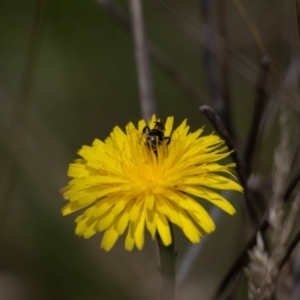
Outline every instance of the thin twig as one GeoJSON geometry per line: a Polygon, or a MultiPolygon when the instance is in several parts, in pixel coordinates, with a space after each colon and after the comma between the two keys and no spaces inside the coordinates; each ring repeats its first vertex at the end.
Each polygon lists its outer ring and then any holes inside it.
{"type": "Polygon", "coordinates": [[[276,90],[274,94],[267,100],[268,104],[263,115],[261,120],[261,124],[257,140],[257,146],[260,146],[261,142],[260,142],[262,138],[267,137],[270,132],[272,125],[276,119],[276,115],[278,114],[281,103],[286,100],[285,98],[284,89],[283,85],[286,84],[287,88],[291,90],[296,87],[296,84],[298,84],[299,76],[300,64],[300,60],[298,59],[294,59],[290,62],[285,75],[284,81],[276,90]]]}
{"type": "Polygon", "coordinates": [[[220,94],[218,83],[218,78],[216,70],[215,59],[213,53],[209,49],[213,48],[213,24],[212,11],[211,13],[212,8],[212,4],[210,0],[200,0],[199,2],[203,18],[205,24],[205,28],[203,33],[203,37],[204,43],[208,46],[203,49],[203,59],[204,67],[206,70],[208,85],[210,90],[211,100],[212,105],[214,109],[220,117],[225,124],[224,114],[223,116],[224,108],[224,104],[220,94]]]}
{"type": "MultiPolygon", "coordinates": [[[[224,125],[218,115],[207,105],[202,105],[199,109],[207,118],[212,124],[218,133],[225,141],[230,151],[235,149],[234,143],[224,125]]],[[[232,156],[233,160],[237,163],[237,172],[242,185],[246,185],[245,182],[245,176],[243,175],[244,171],[243,170],[244,168],[243,163],[238,155],[237,151],[232,151],[232,156]]]]}
{"type": "Polygon", "coordinates": [[[239,273],[236,279],[235,278],[235,282],[232,285],[230,291],[229,290],[227,297],[226,295],[225,300],[231,300],[236,299],[236,298],[238,294],[238,287],[243,277],[243,273],[239,273]]]}
{"type": "Polygon", "coordinates": [[[300,150],[300,134],[298,134],[298,137],[296,139],[297,142],[295,143],[297,143],[295,147],[294,152],[291,159],[291,165],[295,165],[299,156],[300,150]]]}
{"type": "MultiPolygon", "coordinates": [[[[191,82],[188,77],[183,74],[176,68],[165,54],[152,42],[149,39],[148,42],[149,53],[151,58],[158,68],[163,71],[168,78],[172,81],[177,88],[181,89],[188,99],[193,101],[197,105],[203,104],[208,102],[205,98],[199,91],[191,82]]],[[[115,21],[119,23],[131,34],[132,34],[130,21],[126,14],[111,0],[97,0],[97,3],[103,7],[115,21]]]]}
{"type": "Polygon", "coordinates": [[[258,48],[263,56],[267,55],[269,54],[266,46],[259,32],[255,26],[251,21],[249,16],[246,10],[240,1],[241,0],[232,0],[233,3],[242,19],[243,19],[248,29],[258,48]]]}
{"type": "Polygon", "coordinates": [[[287,249],[287,250],[284,257],[283,258],[279,267],[279,269],[283,269],[282,268],[289,258],[294,249],[298,244],[300,240],[300,230],[299,230],[287,249]]]}
{"type": "Polygon", "coordinates": [[[258,220],[251,203],[248,189],[244,163],[239,154],[235,146],[233,141],[221,120],[208,105],[204,105],[200,107],[200,111],[205,115],[212,124],[218,133],[224,140],[230,151],[232,151],[231,155],[233,160],[236,164],[237,174],[240,182],[244,190],[245,200],[248,212],[250,217],[253,224],[257,224],[258,220]]]}
{"type": "Polygon", "coordinates": [[[4,149],[6,158],[2,170],[0,186],[0,223],[1,221],[0,230],[0,235],[3,231],[3,228],[5,224],[5,218],[7,214],[8,205],[11,200],[14,186],[18,170],[18,165],[16,161],[13,156],[14,149],[22,149],[22,138],[26,129],[27,121],[27,112],[33,80],[35,66],[37,61],[39,45],[44,14],[45,0],[37,0],[37,2],[34,20],[30,38],[26,61],[14,111],[13,122],[11,126],[9,137],[10,137],[6,148],[4,149]]]}
{"type": "Polygon", "coordinates": [[[298,33],[299,37],[299,42],[300,40],[300,0],[296,0],[296,3],[297,17],[298,33]]]}
{"type": "MultiPolygon", "coordinates": [[[[218,299],[232,279],[239,272],[241,272],[242,268],[249,262],[248,253],[249,249],[253,248],[256,243],[256,237],[258,232],[264,233],[269,226],[268,217],[267,213],[258,227],[249,239],[245,246],[243,248],[233,264],[221,282],[213,298],[214,299],[218,299]]],[[[284,201],[286,202],[290,197],[294,189],[300,181],[300,169],[295,176],[291,181],[288,186],[284,194],[284,201]]]]}
{"type": "Polygon", "coordinates": [[[300,179],[300,168],[296,173],[295,175],[290,182],[287,187],[284,195],[284,200],[286,201],[290,196],[297,185],[299,183],[300,179]]]}
{"type": "Polygon", "coordinates": [[[299,112],[294,104],[296,100],[294,95],[290,92],[285,83],[284,80],[282,73],[279,66],[274,57],[271,56],[270,52],[269,52],[265,43],[257,28],[255,26],[251,20],[246,10],[241,2],[241,0],[232,0],[233,3],[238,13],[245,23],[260,52],[262,56],[268,56],[272,59],[270,65],[270,69],[276,79],[278,83],[282,84],[283,88],[284,91],[287,96],[288,100],[294,100],[290,102],[293,108],[299,112]]]}
{"type": "Polygon", "coordinates": [[[250,133],[249,133],[246,145],[245,155],[244,162],[245,160],[246,172],[247,176],[249,176],[251,172],[253,158],[258,136],[261,120],[262,115],[264,110],[266,106],[266,96],[265,98],[266,90],[267,77],[269,66],[269,59],[266,55],[262,60],[260,71],[258,78],[256,89],[256,94],[254,108],[254,112],[252,118],[250,129],[250,133]]]}
{"type": "Polygon", "coordinates": [[[223,120],[230,135],[235,139],[235,134],[233,130],[232,123],[231,112],[230,89],[230,74],[228,66],[228,62],[230,59],[230,54],[228,49],[230,44],[229,45],[229,40],[227,32],[227,27],[226,16],[227,18],[226,8],[227,0],[219,0],[217,5],[218,11],[218,25],[220,36],[220,49],[221,71],[221,89],[223,105],[223,120]]]}
{"type": "Polygon", "coordinates": [[[135,48],[135,57],[139,87],[142,116],[145,120],[149,119],[156,111],[156,103],[154,98],[153,85],[150,66],[150,62],[148,52],[148,48],[144,25],[144,21],[142,7],[142,0],[129,0],[131,15],[131,20],[134,44],[135,48]]]}
{"type": "MultiPolygon", "coordinates": [[[[201,32],[198,25],[193,24],[189,19],[182,15],[181,11],[175,8],[174,1],[151,0],[151,3],[158,5],[164,9],[167,13],[166,16],[179,28],[188,36],[192,38],[195,42],[210,50],[216,57],[222,59],[220,52],[217,45],[223,42],[222,40],[220,43],[220,39],[215,32],[213,38],[216,39],[216,44],[214,48],[208,48],[203,39],[199,39],[201,32]]],[[[231,58],[225,62],[234,70],[240,75],[255,85],[255,74],[257,73],[258,67],[251,61],[245,56],[237,52],[235,49],[231,48],[227,45],[225,46],[230,55],[229,58],[231,58]]],[[[272,80],[268,81],[271,83],[272,80]]]]}

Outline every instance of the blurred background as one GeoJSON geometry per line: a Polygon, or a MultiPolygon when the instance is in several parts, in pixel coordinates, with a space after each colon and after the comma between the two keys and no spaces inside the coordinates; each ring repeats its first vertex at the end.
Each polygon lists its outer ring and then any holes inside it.
{"type": "MultiPolygon", "coordinates": [[[[25,0],[0,0],[0,156],[1,187],[0,236],[0,300],[49,299],[158,299],[160,287],[157,247],[147,234],[146,244],[143,250],[125,251],[123,237],[109,253],[100,249],[101,233],[87,240],[75,236],[75,214],[62,218],[60,209],[66,204],[58,191],[69,183],[66,174],[68,166],[76,157],[76,152],[83,144],[90,145],[94,138],[104,139],[116,124],[123,128],[130,121],[136,122],[141,119],[141,111],[133,42],[128,29],[129,8],[127,1],[93,0],[55,0],[49,1],[25,0]]],[[[288,104],[295,113],[292,118],[295,125],[293,135],[298,136],[297,118],[300,105],[297,101],[299,76],[299,45],[296,10],[294,1],[247,1],[143,0],[143,6],[147,36],[151,53],[151,69],[158,116],[163,119],[173,114],[177,125],[186,117],[193,131],[205,125],[207,135],[214,131],[213,127],[199,109],[200,105],[209,104],[222,118],[242,154],[248,141],[262,69],[260,65],[266,54],[271,62],[266,83],[262,86],[265,96],[257,106],[263,113],[262,121],[257,120],[261,129],[252,164],[254,179],[260,180],[268,187],[271,176],[273,151],[278,139],[278,109],[284,96],[283,81],[292,96],[288,104]]],[[[175,245],[177,252],[178,299],[210,299],[249,235],[249,227],[245,221],[247,214],[243,196],[231,193],[227,195],[237,210],[237,214],[233,217],[212,210],[217,223],[217,231],[204,239],[200,247],[191,245],[179,230],[175,230],[175,245]]],[[[245,284],[241,285],[238,299],[246,299],[245,284]]],[[[211,206],[204,204],[209,211],[211,206]]]]}

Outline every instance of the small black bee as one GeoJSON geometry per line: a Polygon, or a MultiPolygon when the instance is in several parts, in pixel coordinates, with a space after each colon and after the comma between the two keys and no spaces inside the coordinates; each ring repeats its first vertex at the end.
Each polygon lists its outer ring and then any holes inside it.
{"type": "Polygon", "coordinates": [[[165,142],[167,146],[170,142],[172,137],[166,137],[164,136],[165,128],[163,123],[156,121],[153,129],[150,129],[148,125],[144,127],[142,132],[146,139],[145,143],[150,149],[154,151],[155,154],[157,154],[157,147],[161,145],[165,142]]]}

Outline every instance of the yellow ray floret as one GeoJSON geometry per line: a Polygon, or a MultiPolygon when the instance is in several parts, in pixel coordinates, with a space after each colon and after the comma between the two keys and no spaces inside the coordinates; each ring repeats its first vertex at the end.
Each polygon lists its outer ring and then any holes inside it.
{"type": "Polygon", "coordinates": [[[70,201],[62,210],[63,216],[81,209],[86,209],[76,220],[77,225],[75,233],[87,239],[98,232],[104,232],[101,244],[102,248],[108,251],[113,247],[120,235],[126,233],[125,248],[131,251],[135,246],[142,250],[144,243],[144,233],[147,228],[153,240],[158,233],[165,246],[169,246],[173,242],[170,227],[170,222],[178,226],[192,243],[198,243],[203,235],[215,231],[215,225],[211,217],[196,199],[206,200],[230,214],[236,213],[234,207],[215,190],[233,190],[242,192],[242,187],[236,182],[232,169],[236,165],[232,163],[224,165],[216,163],[231,154],[224,145],[224,141],[214,134],[207,136],[201,136],[203,128],[190,134],[186,119],[173,131],[174,118],[169,116],[164,124],[165,128],[159,144],[152,149],[150,144],[145,142],[149,137],[142,132],[146,125],[151,131],[159,120],[154,115],[148,123],[143,120],[139,121],[137,128],[132,122],[126,126],[125,133],[120,127],[115,127],[108,138],[103,142],[96,138],[91,146],[83,146],[78,153],[82,158],[69,165],[68,176],[72,178],[68,186],[61,191],[65,200],[70,201]]]}

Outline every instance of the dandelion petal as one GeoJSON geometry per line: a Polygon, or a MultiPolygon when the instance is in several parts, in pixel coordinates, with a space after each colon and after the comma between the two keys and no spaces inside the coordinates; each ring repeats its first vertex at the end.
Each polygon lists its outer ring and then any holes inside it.
{"type": "Polygon", "coordinates": [[[182,224],[182,228],[185,234],[189,239],[192,243],[198,243],[200,240],[200,233],[199,231],[188,216],[184,211],[180,209],[179,212],[182,224]]]}
{"type": "Polygon", "coordinates": [[[103,236],[101,243],[101,248],[102,248],[107,251],[108,251],[113,247],[119,236],[118,232],[112,227],[111,227],[107,230],[106,230],[103,236]]]}
{"type": "Polygon", "coordinates": [[[134,235],[135,243],[138,249],[141,250],[144,244],[144,232],[145,218],[145,214],[142,214],[139,218],[139,219],[135,224],[134,235]]]}
{"type": "Polygon", "coordinates": [[[157,229],[160,236],[165,246],[169,246],[172,242],[172,239],[169,224],[166,217],[162,214],[158,212],[157,213],[157,229]]]}
{"type": "Polygon", "coordinates": [[[150,233],[153,240],[155,239],[156,227],[156,220],[155,216],[156,216],[153,210],[146,210],[146,224],[147,228],[150,233]]]}
{"type": "Polygon", "coordinates": [[[133,229],[132,231],[133,227],[132,223],[130,223],[127,235],[125,241],[125,249],[129,251],[131,251],[133,249],[135,241],[134,236],[133,229]]]}

